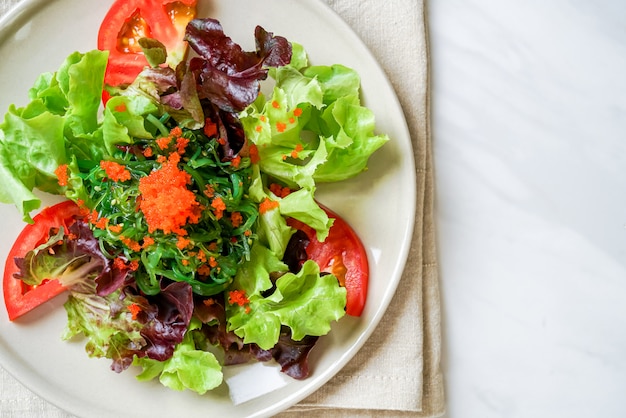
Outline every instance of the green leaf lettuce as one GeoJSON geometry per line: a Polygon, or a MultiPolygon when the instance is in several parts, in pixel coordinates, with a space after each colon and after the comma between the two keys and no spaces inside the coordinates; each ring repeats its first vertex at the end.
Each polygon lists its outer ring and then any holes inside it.
{"type": "Polygon", "coordinates": [[[270,98],[261,94],[257,100],[241,113],[241,119],[248,138],[258,146],[261,170],[293,188],[313,188],[316,182],[333,182],[350,178],[367,169],[368,158],[390,139],[385,135],[376,135],[374,114],[360,103],[360,79],[356,71],[342,65],[322,66],[308,66],[303,48],[297,45],[294,49],[294,57],[290,65],[277,68],[270,72],[276,83],[270,98]]]}

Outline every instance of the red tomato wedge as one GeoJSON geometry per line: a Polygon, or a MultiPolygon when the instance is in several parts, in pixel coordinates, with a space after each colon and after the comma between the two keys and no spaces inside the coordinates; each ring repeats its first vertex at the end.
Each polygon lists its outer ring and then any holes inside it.
{"type": "Polygon", "coordinates": [[[19,235],[10,251],[6,260],[3,281],[3,289],[5,304],[9,319],[12,321],[65,291],[65,289],[57,280],[51,279],[37,286],[30,286],[15,278],[14,274],[19,271],[14,261],[14,257],[23,257],[27,252],[48,241],[50,228],[58,228],[63,225],[65,231],[76,220],[80,211],[77,205],[70,201],[66,201],[46,208],[33,218],[34,223],[26,226],[19,235]]]}
{"type": "Polygon", "coordinates": [[[360,316],[365,306],[368,288],[369,268],[366,251],[359,237],[346,221],[324,206],[320,205],[325,211],[329,217],[335,219],[328,236],[324,242],[317,241],[315,230],[304,224],[294,219],[289,219],[288,224],[292,227],[305,232],[310,242],[306,248],[306,252],[309,258],[317,262],[322,272],[332,273],[346,289],[347,295],[346,314],[353,316],[360,316]]]}
{"type": "MultiPolygon", "coordinates": [[[[166,48],[168,55],[167,63],[173,68],[187,56],[187,43],[183,40],[187,24],[195,17],[197,12],[196,8],[197,0],[117,0],[111,7],[102,22],[98,34],[98,50],[109,50],[109,58],[104,80],[105,85],[117,86],[131,83],[148,63],[138,42],[140,38],[147,37],[159,40],[166,48]]],[[[102,98],[106,102],[108,95],[105,91],[102,98]]]]}

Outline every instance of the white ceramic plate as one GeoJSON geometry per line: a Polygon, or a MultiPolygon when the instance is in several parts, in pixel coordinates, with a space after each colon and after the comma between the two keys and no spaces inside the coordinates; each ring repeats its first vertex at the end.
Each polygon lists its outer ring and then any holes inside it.
{"type": "MultiPolygon", "coordinates": [[[[356,69],[362,77],[364,103],[376,113],[378,131],[388,133],[392,140],[373,156],[367,172],[352,180],[319,188],[318,198],[345,218],[358,232],[367,248],[371,269],[370,290],[366,308],[361,318],[343,318],[328,336],[322,338],[311,355],[312,374],[307,380],[293,382],[271,393],[235,406],[224,388],[203,396],[188,392],[171,391],[156,383],[138,383],[130,370],[119,375],[109,370],[109,361],[88,358],[84,350],[84,341],[66,342],[59,339],[65,323],[64,297],[57,298],[13,323],[9,322],[4,309],[0,309],[0,361],[3,367],[33,391],[63,409],[78,416],[145,417],[174,416],[265,416],[274,414],[298,402],[327,382],[349,361],[374,331],[397,287],[407,256],[412,233],[415,208],[415,183],[413,153],[403,114],[391,85],[371,54],[349,27],[323,3],[317,0],[282,1],[278,0],[200,0],[199,15],[215,17],[221,21],[227,34],[247,49],[253,49],[253,29],[258,23],[267,30],[304,44],[314,64],[341,63],[356,69]]],[[[85,51],[95,48],[98,26],[113,0],[27,0],[0,21],[0,110],[3,114],[11,102],[21,106],[27,102],[26,92],[39,74],[46,71],[55,71],[65,57],[74,50],[85,51]]],[[[3,238],[0,243],[0,260],[4,260],[13,241],[24,225],[12,205],[1,205],[0,222],[3,238]]]]}

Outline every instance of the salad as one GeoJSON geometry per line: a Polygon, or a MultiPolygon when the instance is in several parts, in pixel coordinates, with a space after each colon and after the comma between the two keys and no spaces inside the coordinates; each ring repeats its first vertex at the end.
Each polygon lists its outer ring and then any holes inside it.
{"type": "Polygon", "coordinates": [[[141,368],[140,380],[158,379],[167,387],[204,393],[222,384],[222,366],[275,359],[289,376],[300,379],[308,375],[307,355],[320,337],[345,314],[360,315],[366,297],[367,259],[359,239],[347,223],[315,200],[316,184],[351,178],[366,169],[368,158],[389,139],[374,133],[374,116],[359,102],[359,77],[355,71],[340,65],[310,66],[304,47],[258,27],[255,31],[256,51],[246,52],[224,33],[218,20],[195,17],[193,1],[178,2],[163,15],[174,18],[165,30],[149,34],[137,12],[170,2],[116,1],[102,25],[98,50],[72,53],[54,73],[41,74],[28,93],[30,101],[25,107],[11,106],[0,125],[0,201],[15,204],[28,223],[8,257],[3,281],[6,306],[12,321],[63,291],[69,293],[65,307],[69,319],[63,338],[85,337],[88,355],[109,358],[118,373],[134,365],[141,368]],[[31,218],[31,213],[41,205],[33,188],[68,198],[31,218]],[[261,80],[273,80],[269,94],[261,93],[261,80]],[[122,30],[110,32],[117,20],[122,30]]]}

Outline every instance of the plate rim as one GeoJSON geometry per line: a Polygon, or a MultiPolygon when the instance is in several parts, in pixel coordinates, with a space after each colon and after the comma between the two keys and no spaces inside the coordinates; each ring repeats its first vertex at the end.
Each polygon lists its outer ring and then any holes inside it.
{"type": "MultiPolygon", "coordinates": [[[[290,398],[289,402],[275,406],[271,406],[252,415],[246,416],[268,416],[282,411],[294,405],[321,388],[351,360],[357,352],[361,350],[378,326],[389,306],[399,284],[407,263],[416,224],[415,218],[417,206],[417,178],[415,170],[414,146],[404,112],[400,117],[404,125],[398,128],[407,139],[410,157],[402,161],[408,165],[408,170],[411,175],[410,183],[414,186],[406,203],[410,206],[408,212],[411,216],[406,220],[406,224],[403,230],[407,244],[402,246],[396,265],[398,271],[391,272],[395,279],[393,286],[387,288],[369,323],[348,351],[335,362],[333,368],[318,371],[318,384],[307,385],[290,398]]],[[[332,16],[333,24],[337,24],[343,27],[343,31],[352,37],[351,42],[358,44],[359,48],[368,54],[368,59],[385,82],[384,88],[390,90],[394,101],[393,105],[399,109],[403,109],[391,81],[375,56],[370,49],[351,26],[329,5],[322,0],[300,0],[303,4],[307,4],[314,8],[320,8],[325,15],[332,16]]],[[[71,413],[74,409],[68,404],[59,401],[58,392],[42,384],[37,384],[39,374],[14,367],[3,349],[4,345],[0,345],[0,365],[12,376],[29,390],[64,411],[71,413]]],[[[7,11],[0,18],[0,42],[7,42],[3,39],[13,33],[8,30],[19,24],[19,19],[40,13],[40,8],[44,8],[51,2],[47,0],[22,0],[7,11]]]]}

